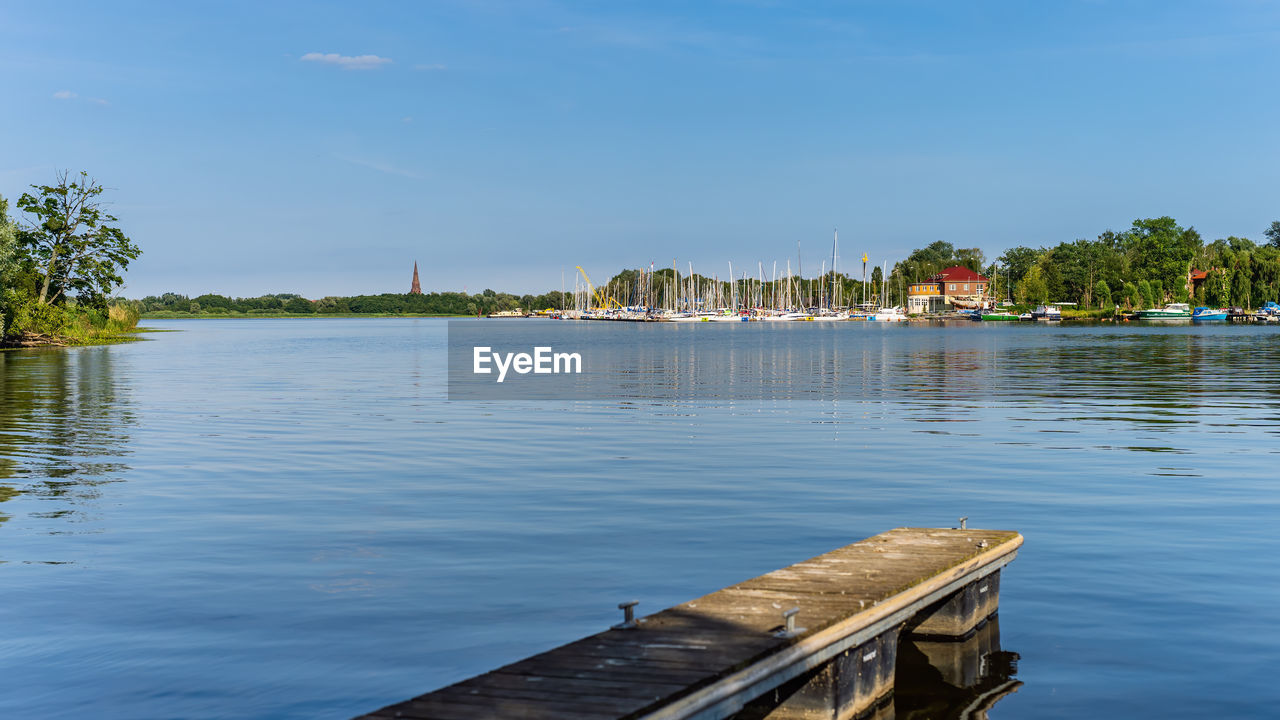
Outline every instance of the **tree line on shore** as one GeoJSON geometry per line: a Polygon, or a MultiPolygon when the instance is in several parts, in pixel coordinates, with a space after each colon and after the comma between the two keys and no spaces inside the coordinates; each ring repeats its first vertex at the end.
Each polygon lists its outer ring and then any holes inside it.
{"type": "Polygon", "coordinates": [[[1105,231],[1092,240],[1080,239],[1050,247],[1017,246],[1009,249],[989,264],[978,249],[956,249],[947,242],[936,242],[913,253],[895,267],[890,285],[896,288],[923,280],[948,266],[962,265],[987,276],[991,281],[991,296],[1024,304],[1071,302],[1086,308],[1146,309],[1170,302],[1189,302],[1201,305],[1255,307],[1280,298],[1280,220],[1264,229],[1265,244],[1234,236],[1206,242],[1193,227],[1184,228],[1171,217],[1136,219],[1130,228],[1121,232],[1105,231]],[[1192,270],[1204,271],[1206,277],[1192,283],[1192,270]]]}
{"type": "Polygon", "coordinates": [[[31,185],[32,192],[22,193],[15,205],[22,218],[11,217],[9,201],[0,196],[0,343],[90,341],[107,337],[135,327],[140,309],[134,304],[112,300],[112,294],[123,283],[122,273],[141,251],[115,224],[118,219],[107,212],[99,199],[105,188],[85,173],[76,174],[59,172],[53,185],[31,185]]]}
{"type": "Polygon", "coordinates": [[[144,313],[161,313],[215,315],[340,314],[443,315],[473,316],[499,311],[561,308],[560,291],[537,295],[515,295],[486,289],[483,293],[436,292],[419,294],[400,294],[392,293],[344,297],[328,296],[313,301],[293,293],[269,294],[250,298],[232,297],[216,294],[205,294],[192,297],[172,292],[142,298],[137,304],[144,313]]]}

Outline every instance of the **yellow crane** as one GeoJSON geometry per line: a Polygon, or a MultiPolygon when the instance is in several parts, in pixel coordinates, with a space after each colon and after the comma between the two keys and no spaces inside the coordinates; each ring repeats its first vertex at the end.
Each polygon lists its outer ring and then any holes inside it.
{"type": "Polygon", "coordinates": [[[600,309],[606,309],[609,305],[600,294],[592,282],[584,269],[580,266],[575,266],[582,276],[586,283],[589,291],[595,298],[600,309]]]}

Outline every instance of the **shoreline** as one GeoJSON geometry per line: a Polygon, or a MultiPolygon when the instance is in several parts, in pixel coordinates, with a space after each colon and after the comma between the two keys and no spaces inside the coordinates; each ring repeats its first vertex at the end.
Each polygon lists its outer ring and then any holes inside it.
{"type": "Polygon", "coordinates": [[[231,319],[323,319],[348,318],[474,318],[470,315],[420,313],[254,313],[196,313],[158,311],[141,315],[140,320],[148,320],[152,319],[163,320],[177,319],[208,320],[231,319]]]}
{"type": "Polygon", "coordinates": [[[167,332],[167,330],[136,327],[116,334],[84,339],[78,339],[65,336],[47,335],[43,334],[18,336],[11,338],[0,338],[0,351],[55,348],[59,349],[101,346],[139,342],[147,340],[134,335],[150,332],[167,332]]]}

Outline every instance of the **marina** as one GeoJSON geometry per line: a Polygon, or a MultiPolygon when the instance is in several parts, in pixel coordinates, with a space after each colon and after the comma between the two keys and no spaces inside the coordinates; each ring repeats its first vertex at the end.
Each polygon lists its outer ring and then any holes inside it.
{"type": "MultiPolygon", "coordinates": [[[[763,262],[757,264],[758,277],[743,273],[734,281],[696,275],[691,263],[683,277],[677,269],[624,271],[603,287],[595,286],[580,265],[571,294],[560,294],[571,299],[568,307],[494,312],[487,317],[540,317],[562,320],[701,323],[800,322],[928,322],[970,320],[989,322],[1134,321],[1163,323],[1228,321],[1235,323],[1280,324],[1280,304],[1266,300],[1258,309],[1194,307],[1187,302],[1107,308],[1081,309],[1076,302],[1014,303],[1011,296],[1000,301],[992,292],[992,280],[964,266],[952,266],[894,292],[888,281],[888,262],[876,270],[881,276],[879,287],[838,274],[834,269],[812,279],[793,272],[788,261],[780,273],[776,262],[766,279],[763,262]]],[[[1188,291],[1207,276],[1203,271],[1188,271],[1188,291]]],[[[833,244],[832,268],[836,268],[838,255],[833,244]]],[[[734,266],[728,263],[731,278],[734,266]]]]}

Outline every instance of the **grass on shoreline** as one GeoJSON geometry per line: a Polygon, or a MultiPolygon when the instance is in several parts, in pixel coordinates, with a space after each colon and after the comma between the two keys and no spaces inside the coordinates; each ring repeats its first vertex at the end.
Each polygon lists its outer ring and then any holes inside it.
{"type": "Polygon", "coordinates": [[[136,306],[127,303],[112,305],[104,309],[89,307],[44,305],[25,303],[14,312],[13,332],[0,338],[0,348],[9,349],[19,348],[68,347],[116,344],[140,340],[135,335],[140,332],[137,326],[140,314],[136,306]]]}

